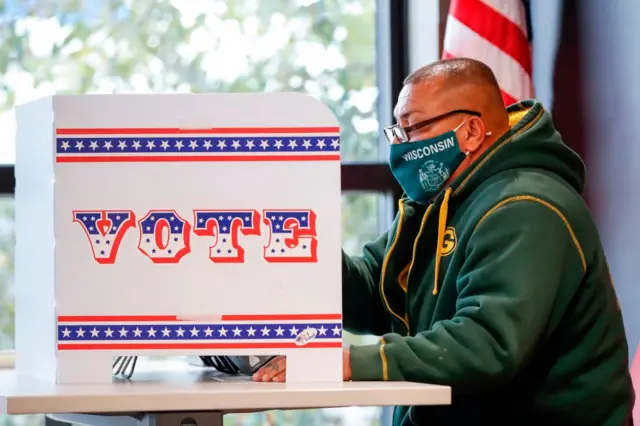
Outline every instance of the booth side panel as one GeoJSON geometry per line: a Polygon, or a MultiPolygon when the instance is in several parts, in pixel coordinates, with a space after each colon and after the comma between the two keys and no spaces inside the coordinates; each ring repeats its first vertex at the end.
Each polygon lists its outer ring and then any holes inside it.
{"type": "Polygon", "coordinates": [[[55,380],[56,364],[56,338],[55,289],[54,275],[55,261],[54,199],[55,191],[53,130],[54,124],[53,98],[47,97],[27,104],[17,108],[16,156],[15,225],[16,238],[15,257],[16,340],[17,358],[16,362],[19,373],[50,381],[55,380]]]}

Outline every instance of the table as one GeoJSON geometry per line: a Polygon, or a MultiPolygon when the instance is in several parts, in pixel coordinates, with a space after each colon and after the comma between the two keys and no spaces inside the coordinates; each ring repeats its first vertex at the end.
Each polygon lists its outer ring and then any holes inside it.
{"type": "Polygon", "coordinates": [[[181,369],[162,369],[146,368],[138,369],[131,380],[116,379],[111,384],[81,385],[58,385],[19,375],[13,370],[0,371],[0,412],[10,414],[47,414],[53,419],[68,423],[97,426],[221,426],[224,413],[251,412],[278,409],[297,409],[362,406],[417,405],[447,405],[451,403],[451,389],[446,386],[400,382],[361,382],[298,384],[276,383],[255,383],[244,377],[222,377],[215,369],[191,366],[181,369]]]}

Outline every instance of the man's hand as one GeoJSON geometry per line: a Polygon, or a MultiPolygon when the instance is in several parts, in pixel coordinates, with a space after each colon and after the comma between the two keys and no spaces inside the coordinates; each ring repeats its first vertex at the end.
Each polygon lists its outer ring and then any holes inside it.
{"type": "MultiPolygon", "coordinates": [[[[262,367],[252,376],[252,381],[263,382],[285,382],[286,376],[286,356],[278,356],[262,367]]],[[[351,381],[351,374],[350,353],[348,348],[343,349],[343,381],[351,381]]],[[[313,368],[313,366],[309,366],[309,368],[313,368]]]]}

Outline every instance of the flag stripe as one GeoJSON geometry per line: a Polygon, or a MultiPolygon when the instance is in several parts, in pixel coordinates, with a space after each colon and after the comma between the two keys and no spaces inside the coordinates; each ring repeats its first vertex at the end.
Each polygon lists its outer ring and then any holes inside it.
{"type": "Polygon", "coordinates": [[[513,97],[503,90],[501,90],[502,97],[505,105],[511,105],[518,102],[518,100],[513,97]]]}
{"type": "Polygon", "coordinates": [[[498,0],[480,0],[489,7],[493,8],[497,12],[501,14],[519,28],[526,40],[529,40],[526,18],[526,8],[524,4],[518,1],[515,5],[512,1],[498,0]]]}
{"type": "Polygon", "coordinates": [[[532,86],[530,77],[518,62],[504,52],[470,29],[451,15],[449,15],[444,43],[444,57],[467,57],[476,59],[488,65],[494,72],[502,90],[515,99],[520,100],[532,97],[532,86]]]}
{"type": "MultiPolygon", "coordinates": [[[[528,75],[532,74],[531,56],[527,49],[522,48],[529,45],[526,35],[519,26],[492,7],[479,0],[452,0],[450,14],[472,31],[485,39],[491,44],[504,52],[520,64],[522,68],[528,75]]],[[[523,8],[518,19],[524,22],[525,18],[523,8]]],[[[514,13],[514,3],[510,1],[509,5],[514,13]]],[[[504,1],[503,8],[508,8],[504,1]]]]}
{"type": "Polygon", "coordinates": [[[138,135],[143,134],[149,135],[168,134],[235,134],[239,133],[250,134],[265,134],[288,133],[294,134],[303,133],[339,133],[340,127],[280,127],[232,128],[228,128],[187,129],[173,128],[58,128],[55,132],[59,135],[82,135],[101,134],[106,135],[123,134],[134,134],[138,135]]]}

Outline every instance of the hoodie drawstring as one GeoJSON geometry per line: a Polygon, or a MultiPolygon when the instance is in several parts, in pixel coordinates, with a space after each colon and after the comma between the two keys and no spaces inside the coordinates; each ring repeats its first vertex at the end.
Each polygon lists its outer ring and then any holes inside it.
{"type": "Polygon", "coordinates": [[[444,237],[446,229],[446,225],[448,210],[448,204],[451,191],[451,188],[447,188],[445,192],[444,197],[439,212],[437,243],[435,262],[435,267],[433,295],[438,295],[439,271],[440,261],[442,256],[442,252],[444,241],[444,237]]]}

